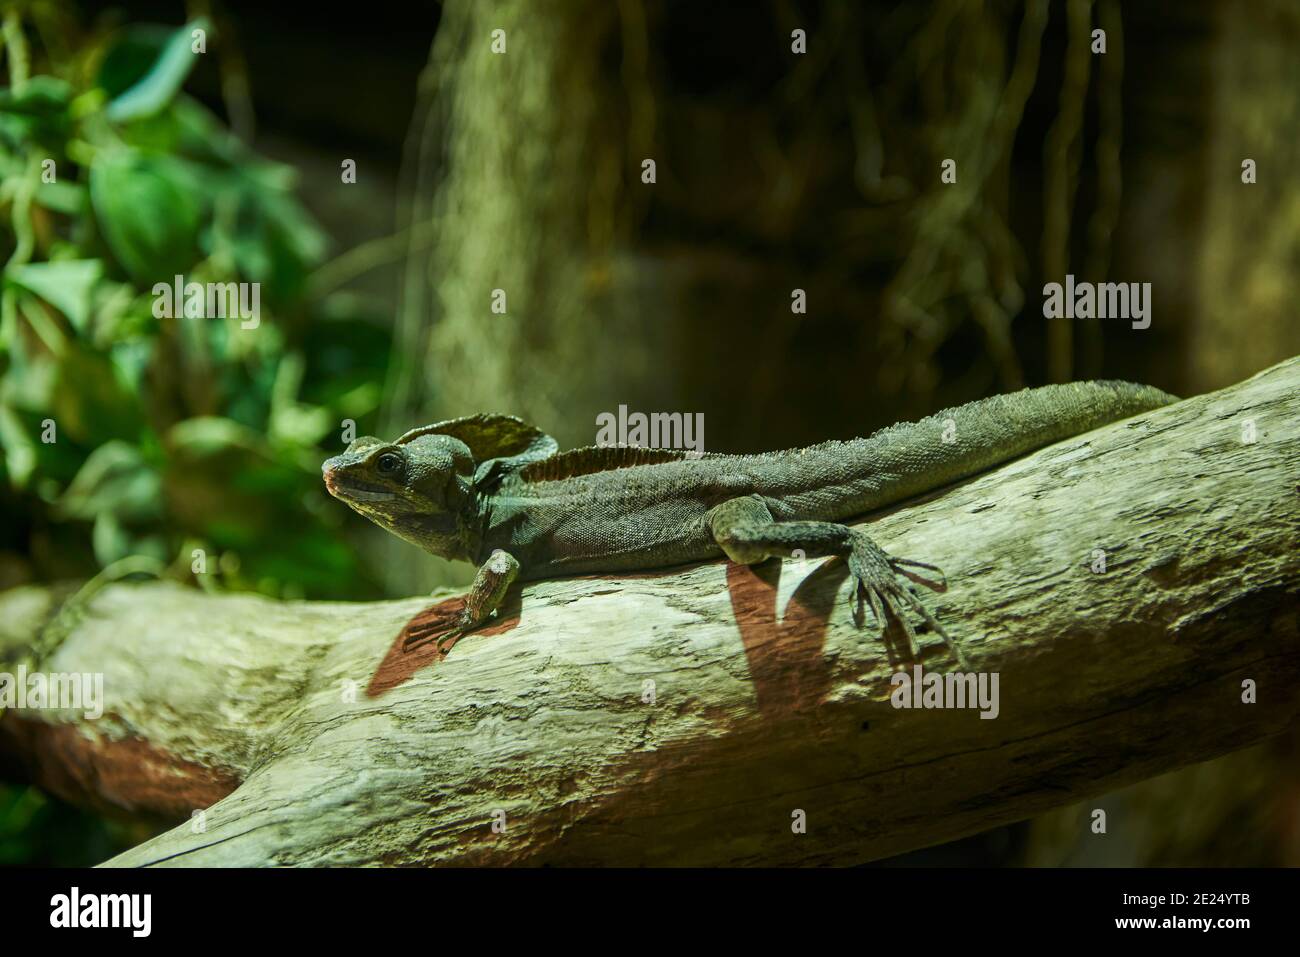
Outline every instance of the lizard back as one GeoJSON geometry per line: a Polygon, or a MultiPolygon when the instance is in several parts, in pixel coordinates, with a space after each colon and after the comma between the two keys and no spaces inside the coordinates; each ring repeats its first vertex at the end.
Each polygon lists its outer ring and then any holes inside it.
{"type": "Polygon", "coordinates": [[[974,401],[913,422],[890,426],[867,437],[757,454],[698,454],[675,450],[617,449],[578,450],[538,462],[504,479],[490,498],[483,552],[499,546],[520,555],[529,576],[656,567],[706,559],[721,554],[707,527],[707,511],[733,496],[761,494],[775,520],[846,520],[946,485],[1073,435],[1174,402],[1176,398],[1152,387],[1113,380],[1046,386],[974,401]]]}

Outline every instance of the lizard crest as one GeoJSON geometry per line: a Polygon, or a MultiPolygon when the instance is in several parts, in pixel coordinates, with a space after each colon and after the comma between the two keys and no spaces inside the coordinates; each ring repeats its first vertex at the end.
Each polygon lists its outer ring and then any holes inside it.
{"type": "Polygon", "coordinates": [[[578,476],[636,466],[707,457],[707,453],[700,453],[687,450],[649,448],[630,446],[591,446],[571,450],[526,463],[516,472],[519,482],[529,483],[561,480],[578,476]]]}

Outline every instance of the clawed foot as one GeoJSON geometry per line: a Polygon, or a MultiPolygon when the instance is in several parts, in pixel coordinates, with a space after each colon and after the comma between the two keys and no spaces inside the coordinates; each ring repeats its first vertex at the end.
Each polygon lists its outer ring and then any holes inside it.
{"type": "Polygon", "coordinates": [[[453,643],[473,628],[475,624],[463,611],[450,629],[432,638],[428,634],[424,633],[409,635],[403,642],[402,647],[403,653],[408,653],[432,641],[440,656],[445,656],[449,650],[446,646],[453,643]]]}
{"type": "Polygon", "coordinates": [[[916,595],[901,571],[905,568],[917,568],[937,573],[942,585],[944,576],[938,567],[923,562],[890,556],[866,535],[855,531],[848,564],[855,583],[851,598],[857,600],[857,610],[860,615],[863,597],[869,603],[882,637],[887,626],[886,609],[899,621],[906,635],[911,656],[916,658],[918,639],[910,614],[918,614],[952,651],[963,669],[970,668],[961,649],[916,595]]]}

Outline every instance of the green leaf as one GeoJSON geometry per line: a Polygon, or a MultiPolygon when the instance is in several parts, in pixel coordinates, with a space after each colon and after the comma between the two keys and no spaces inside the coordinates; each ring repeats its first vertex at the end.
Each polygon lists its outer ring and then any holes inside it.
{"type": "Polygon", "coordinates": [[[146,76],[175,32],[175,26],[150,23],[138,23],[125,26],[115,34],[99,65],[94,83],[109,100],[122,94],[146,76]]]}
{"type": "Polygon", "coordinates": [[[0,447],[11,484],[16,488],[30,489],[52,500],[61,486],[72,479],[82,464],[85,452],[77,448],[75,443],[65,440],[61,423],[57,423],[53,414],[47,411],[33,411],[7,399],[0,407],[0,447]],[[47,486],[55,489],[55,495],[46,496],[40,491],[47,486]]]}
{"type": "MultiPolygon", "coordinates": [[[[173,32],[162,45],[156,58],[146,73],[128,88],[113,98],[106,110],[107,117],[115,123],[154,115],[166,107],[178,93],[199,55],[192,51],[192,30],[209,28],[207,18],[199,18],[173,32]]],[[[138,50],[132,55],[139,56],[138,50]]]]}
{"type": "Polygon", "coordinates": [[[38,204],[49,210],[71,216],[80,216],[86,211],[87,195],[85,187],[75,182],[56,181],[49,183],[42,182],[36,190],[33,197],[38,204]]]}
{"type": "Polygon", "coordinates": [[[120,129],[123,141],[146,152],[171,153],[224,170],[240,166],[250,169],[259,169],[261,163],[239,139],[227,129],[213,112],[182,92],[168,108],[152,116],[134,121],[120,129]]]}
{"type": "Polygon", "coordinates": [[[322,259],[326,250],[326,239],[318,225],[284,186],[271,184],[279,178],[274,167],[263,164],[255,167],[246,166],[219,179],[214,205],[217,212],[203,248],[211,255],[228,256],[243,279],[262,283],[262,303],[276,306],[294,301],[299,297],[308,274],[322,259]]]}
{"type": "Polygon", "coordinates": [[[72,87],[65,81],[54,76],[42,75],[31,78],[18,92],[11,89],[0,89],[0,112],[31,116],[56,117],[66,110],[72,98],[72,87]]]}
{"type": "Polygon", "coordinates": [[[105,567],[131,554],[131,538],[114,512],[106,511],[95,516],[92,537],[92,544],[96,560],[101,567],[105,567]]]}
{"type": "Polygon", "coordinates": [[[16,145],[33,141],[48,145],[62,145],[69,135],[71,127],[69,108],[72,98],[72,87],[63,80],[50,76],[37,76],[30,79],[18,92],[8,89],[0,90],[0,136],[16,145]]]}
{"type": "Polygon", "coordinates": [[[186,162],[173,157],[144,155],[128,149],[98,153],[90,169],[90,196],[103,235],[117,261],[140,285],[151,286],[158,281],[171,281],[175,275],[184,273],[198,258],[198,236],[205,208],[197,173],[186,162]]]}
{"type": "Polygon", "coordinates": [[[153,340],[144,338],[122,341],[119,336],[119,341],[113,342],[109,349],[109,356],[115,370],[123,382],[136,393],[148,394],[147,374],[157,346],[153,340]]]}
{"type": "Polygon", "coordinates": [[[269,427],[272,437],[276,440],[310,448],[316,446],[335,426],[334,418],[327,408],[294,404],[280,407],[273,410],[269,427]]]}
{"type": "Polygon", "coordinates": [[[334,426],[334,417],[327,408],[299,403],[296,399],[301,387],[305,366],[303,356],[295,351],[282,356],[277,368],[271,395],[271,406],[267,431],[273,440],[306,447],[315,447],[334,426]]]}
{"type": "Polygon", "coordinates": [[[132,440],[137,439],[144,424],[140,397],[130,391],[120,379],[114,366],[108,357],[84,346],[81,340],[72,340],[57,361],[56,381],[51,397],[50,415],[58,424],[61,441],[64,434],[84,446],[93,446],[114,438],[132,440]]]}
{"type": "Polygon", "coordinates": [[[122,441],[110,441],[96,448],[87,459],[59,501],[60,512],[68,517],[90,520],[108,514],[127,522],[154,520],[162,515],[162,488],[159,476],[149,465],[135,446],[122,441]]]}
{"type": "Polygon", "coordinates": [[[229,419],[214,416],[190,418],[175,425],[167,433],[167,444],[179,452],[194,456],[204,456],[232,449],[238,449],[271,458],[271,453],[262,436],[257,432],[229,419]]]}
{"type": "Polygon", "coordinates": [[[156,534],[141,534],[139,530],[124,523],[118,515],[112,512],[102,512],[94,519],[92,543],[96,561],[102,567],[107,567],[115,562],[131,557],[138,558],[151,558],[163,565],[168,559],[168,550],[164,538],[156,534]]]}
{"type": "Polygon", "coordinates": [[[17,488],[26,488],[36,468],[38,459],[36,444],[28,433],[19,417],[8,406],[0,405],[0,446],[3,450],[6,468],[13,486],[17,488]]]}
{"type": "Polygon", "coordinates": [[[103,275],[103,265],[99,260],[83,259],[52,262],[41,262],[7,267],[4,272],[5,281],[28,291],[56,308],[65,315],[79,333],[85,333],[90,312],[94,287],[103,275]]]}
{"type": "Polygon", "coordinates": [[[30,361],[13,364],[0,379],[0,403],[11,406],[29,416],[38,417],[50,409],[58,383],[57,361],[52,357],[44,356],[30,361]]]}
{"type": "Polygon", "coordinates": [[[300,401],[329,407],[343,417],[358,419],[378,406],[381,398],[381,386],[389,361],[392,338],[387,329],[377,324],[349,318],[319,320],[313,323],[311,334],[303,344],[307,365],[300,401]]]}

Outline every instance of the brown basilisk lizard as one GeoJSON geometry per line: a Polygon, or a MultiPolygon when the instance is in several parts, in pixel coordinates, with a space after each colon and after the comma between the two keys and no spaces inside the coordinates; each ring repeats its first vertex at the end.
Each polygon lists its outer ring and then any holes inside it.
{"type": "Polygon", "coordinates": [[[747,565],[800,551],[807,557],[845,556],[859,603],[865,597],[881,630],[888,610],[902,625],[914,653],[917,639],[912,617],[920,616],[966,664],[960,649],[903,579],[904,568],[942,573],[932,564],[888,555],[865,532],[842,521],[924,493],[1065,438],[1176,401],[1155,388],[1112,380],[1048,386],[980,400],[861,438],[784,451],[738,455],[624,447],[591,447],[559,453],[553,438],[515,416],[476,415],[416,428],[391,443],[365,436],[322,465],[327,490],[366,517],[409,542],[444,558],[474,562],[480,567],[455,627],[438,639],[439,646],[490,619],[514,580],[596,572],[619,572],[692,562],[723,556],[747,565]]]}

